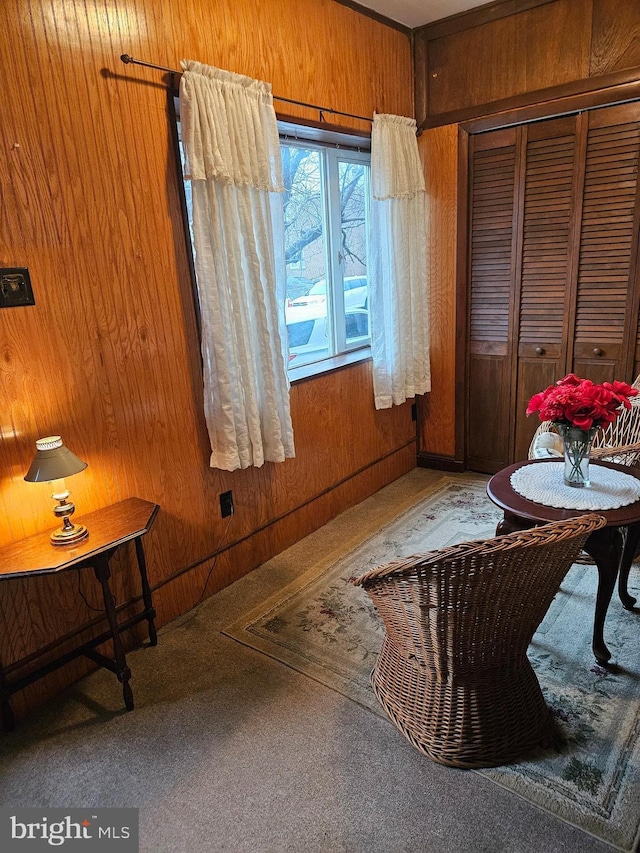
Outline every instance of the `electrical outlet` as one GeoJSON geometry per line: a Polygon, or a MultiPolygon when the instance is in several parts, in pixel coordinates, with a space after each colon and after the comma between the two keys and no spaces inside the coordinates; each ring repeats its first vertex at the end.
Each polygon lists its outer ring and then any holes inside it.
{"type": "Polygon", "coordinates": [[[31,305],[35,305],[35,301],[32,288],[28,268],[2,268],[0,271],[0,307],[10,307],[31,305]]]}
{"type": "Polygon", "coordinates": [[[221,517],[224,518],[229,516],[234,513],[234,507],[233,496],[232,491],[228,491],[220,494],[220,503],[221,517]]]}

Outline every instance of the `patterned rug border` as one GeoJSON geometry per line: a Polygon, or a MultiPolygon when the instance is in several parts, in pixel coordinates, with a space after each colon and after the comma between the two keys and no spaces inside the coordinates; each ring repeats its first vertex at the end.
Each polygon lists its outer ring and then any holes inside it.
{"type": "MultiPolygon", "coordinates": [[[[270,614],[282,609],[292,600],[317,583],[337,564],[346,560],[363,546],[371,536],[390,528],[409,512],[427,500],[434,501],[454,484],[463,485],[473,489],[484,486],[488,478],[481,475],[453,476],[444,475],[435,483],[418,491],[386,512],[381,512],[347,541],[343,542],[324,557],[303,571],[301,575],[270,595],[223,630],[223,634],[249,647],[339,693],[389,722],[370,689],[366,689],[331,664],[326,657],[316,659],[307,648],[304,655],[280,638],[277,642],[261,637],[251,626],[259,621],[264,622],[270,614]]],[[[627,853],[636,850],[640,836],[640,824],[630,830],[634,837],[629,847],[627,838],[623,847],[610,837],[605,837],[598,829],[559,813],[558,809],[546,803],[539,791],[537,799],[525,790],[527,784],[532,785],[524,775],[497,768],[493,770],[474,771],[498,786],[614,849],[627,853]]],[[[575,803],[575,811],[580,812],[580,805],[575,803]]],[[[550,802],[553,796],[547,792],[546,797],[550,802]]]]}
{"type": "MultiPolygon", "coordinates": [[[[284,587],[271,594],[263,601],[232,622],[222,633],[227,635],[229,631],[242,627],[251,620],[258,617],[291,596],[310,583],[336,562],[347,557],[360,547],[370,536],[391,524],[428,497],[432,497],[449,486],[460,482],[456,476],[443,475],[438,481],[417,491],[404,501],[396,503],[393,509],[382,513],[382,517],[371,521],[347,542],[343,542],[324,557],[316,561],[284,587]]],[[[489,479],[477,474],[472,481],[469,477],[469,485],[484,485],[489,479]]],[[[346,512],[354,512],[353,508],[346,512]]]]}

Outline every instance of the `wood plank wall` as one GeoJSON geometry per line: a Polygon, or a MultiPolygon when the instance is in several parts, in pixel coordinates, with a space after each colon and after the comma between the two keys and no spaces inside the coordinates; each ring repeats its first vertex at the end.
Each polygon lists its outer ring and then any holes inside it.
{"type": "Polygon", "coordinates": [[[425,75],[429,85],[429,114],[435,114],[485,103],[535,89],[552,86],[588,75],[588,38],[591,27],[590,4],[580,0],[558,0],[478,26],[429,41],[429,68],[425,75]]]}
{"type": "Polygon", "coordinates": [[[479,113],[478,107],[512,97],[634,68],[640,67],[640,4],[629,0],[525,0],[505,0],[499,3],[420,28],[414,32],[416,51],[416,116],[419,125],[439,115],[441,125],[459,120],[454,115],[462,110],[479,113]]]}
{"type": "MultiPolygon", "coordinates": [[[[4,76],[0,155],[1,208],[0,266],[29,266],[37,305],[0,311],[0,543],[16,540],[53,525],[48,487],[23,482],[38,437],[57,432],[90,467],[70,481],[78,515],[135,494],[163,507],[145,543],[160,625],[186,611],[197,601],[217,550],[222,548],[206,592],[215,592],[415,465],[415,430],[409,404],[380,413],[373,409],[370,363],[359,364],[291,387],[297,459],[232,474],[208,468],[209,447],[203,415],[199,347],[163,74],[119,62],[122,53],[171,67],[188,57],[272,82],[274,94],[368,116],[375,111],[412,115],[412,67],[408,36],[329,0],[186,0],[178,6],[168,0],[65,0],[5,0],[0,58],[4,76]],[[233,489],[236,512],[230,523],[220,520],[219,493],[233,489]]],[[[64,577],[4,582],[0,589],[0,660],[10,666],[88,624],[97,616],[80,601],[75,572],[64,577]]],[[[85,664],[77,661],[14,699],[18,715],[83,673],[85,664]]],[[[116,563],[116,600],[125,602],[138,592],[131,551],[116,563]]],[[[89,575],[81,580],[90,604],[99,604],[89,575]]]]}
{"type": "MultiPolygon", "coordinates": [[[[465,131],[458,137],[458,124],[466,119],[548,100],[551,86],[558,97],[640,78],[640,3],[623,0],[504,0],[414,30],[415,98],[417,123],[427,126],[420,143],[432,196],[431,250],[433,383],[431,394],[418,402],[419,464],[457,469],[465,457],[461,429],[464,418],[464,356],[465,290],[467,280],[465,218],[458,213],[466,205],[466,179],[463,152],[457,163],[459,146],[469,139],[465,131]]],[[[553,104],[545,104],[549,115],[553,114],[553,104]]]]}
{"type": "Polygon", "coordinates": [[[456,451],[456,383],[455,360],[450,357],[456,347],[456,315],[455,292],[456,252],[458,142],[458,130],[454,124],[425,131],[419,138],[419,148],[423,164],[429,201],[430,298],[431,360],[431,392],[418,399],[418,452],[420,460],[429,457],[429,464],[436,464],[439,457],[454,460],[456,451]]]}

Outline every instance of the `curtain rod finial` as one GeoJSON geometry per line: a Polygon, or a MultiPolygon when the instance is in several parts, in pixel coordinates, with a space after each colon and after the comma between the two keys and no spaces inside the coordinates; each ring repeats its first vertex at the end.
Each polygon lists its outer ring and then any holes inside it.
{"type": "Polygon", "coordinates": [[[121,61],[126,64],[129,64],[133,62],[133,60],[131,56],[130,55],[125,53],[120,56],[121,61]]]}

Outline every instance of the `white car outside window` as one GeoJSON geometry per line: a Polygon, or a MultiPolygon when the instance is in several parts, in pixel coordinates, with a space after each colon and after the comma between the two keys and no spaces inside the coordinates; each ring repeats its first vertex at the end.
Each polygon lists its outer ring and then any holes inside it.
{"type": "MultiPolygon", "coordinates": [[[[329,356],[329,322],[323,306],[298,306],[286,309],[286,318],[290,367],[319,361],[329,356]]],[[[356,308],[345,313],[345,320],[347,337],[352,342],[362,339],[365,343],[369,335],[369,324],[368,309],[356,308]]]]}
{"type": "MultiPolygon", "coordinates": [[[[368,302],[368,295],[367,278],[363,276],[346,276],[344,280],[344,289],[345,311],[367,308],[368,302]]],[[[324,305],[326,301],[326,281],[322,279],[314,284],[307,294],[288,301],[288,307],[290,308],[319,305],[324,305]]]]}

